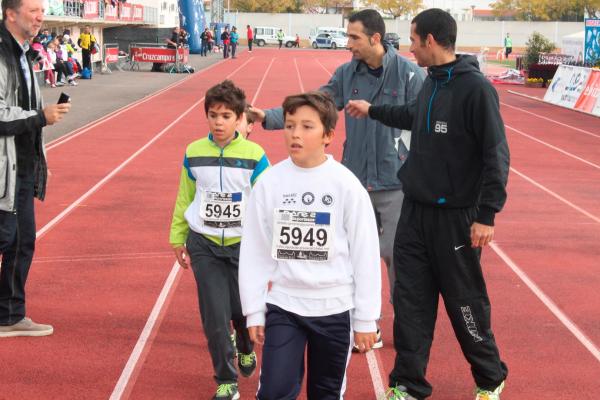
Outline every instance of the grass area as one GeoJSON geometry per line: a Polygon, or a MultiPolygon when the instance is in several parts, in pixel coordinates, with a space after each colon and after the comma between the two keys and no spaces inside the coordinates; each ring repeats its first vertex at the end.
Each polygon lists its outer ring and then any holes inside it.
{"type": "Polygon", "coordinates": [[[493,60],[489,59],[486,61],[490,64],[493,64],[500,65],[504,66],[508,68],[515,69],[516,67],[516,61],[515,59],[501,60],[493,60]]]}

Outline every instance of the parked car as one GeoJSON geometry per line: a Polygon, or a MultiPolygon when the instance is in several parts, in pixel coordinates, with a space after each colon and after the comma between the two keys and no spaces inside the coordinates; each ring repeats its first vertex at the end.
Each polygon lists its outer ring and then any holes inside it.
{"type": "Polygon", "coordinates": [[[315,49],[320,48],[329,48],[333,49],[340,48],[347,48],[348,39],[346,35],[341,33],[322,33],[317,35],[315,39],[312,43],[312,47],[315,49]]]}
{"type": "Polygon", "coordinates": [[[400,37],[397,33],[389,32],[391,33],[386,33],[384,36],[384,40],[390,43],[394,48],[399,49],[399,45],[400,37]]]}
{"type": "MultiPolygon", "coordinates": [[[[260,26],[254,28],[254,42],[257,46],[261,47],[267,44],[279,44],[276,34],[281,28],[273,27],[260,26]]],[[[285,35],[283,42],[286,47],[292,47],[294,44],[296,39],[292,36],[285,35]]]]}
{"type": "Polygon", "coordinates": [[[335,34],[336,33],[346,34],[346,28],[334,27],[318,27],[314,28],[311,28],[308,38],[309,43],[311,43],[315,41],[316,36],[322,33],[331,33],[335,34]]]}

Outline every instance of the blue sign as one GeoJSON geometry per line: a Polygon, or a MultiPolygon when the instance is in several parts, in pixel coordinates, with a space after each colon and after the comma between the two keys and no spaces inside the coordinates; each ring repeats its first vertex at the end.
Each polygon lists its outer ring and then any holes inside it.
{"type": "Polygon", "coordinates": [[[596,64],[600,58],[600,19],[585,19],[585,30],[584,53],[584,64],[596,64]]]}

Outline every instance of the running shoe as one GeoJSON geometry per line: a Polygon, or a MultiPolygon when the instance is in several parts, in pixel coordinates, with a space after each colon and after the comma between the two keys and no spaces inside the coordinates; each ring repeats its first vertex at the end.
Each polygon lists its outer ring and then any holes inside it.
{"type": "Polygon", "coordinates": [[[477,387],[475,391],[476,396],[475,400],[500,400],[500,394],[502,391],[504,387],[505,383],[503,381],[496,389],[492,391],[483,389],[477,387]]]}

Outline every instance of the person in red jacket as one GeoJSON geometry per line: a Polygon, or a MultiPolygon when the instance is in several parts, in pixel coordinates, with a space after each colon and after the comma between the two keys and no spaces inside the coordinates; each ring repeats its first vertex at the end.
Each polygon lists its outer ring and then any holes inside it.
{"type": "Polygon", "coordinates": [[[248,47],[248,51],[251,52],[252,52],[252,48],[253,40],[254,36],[252,28],[251,29],[250,25],[247,25],[247,33],[248,47]]]}

